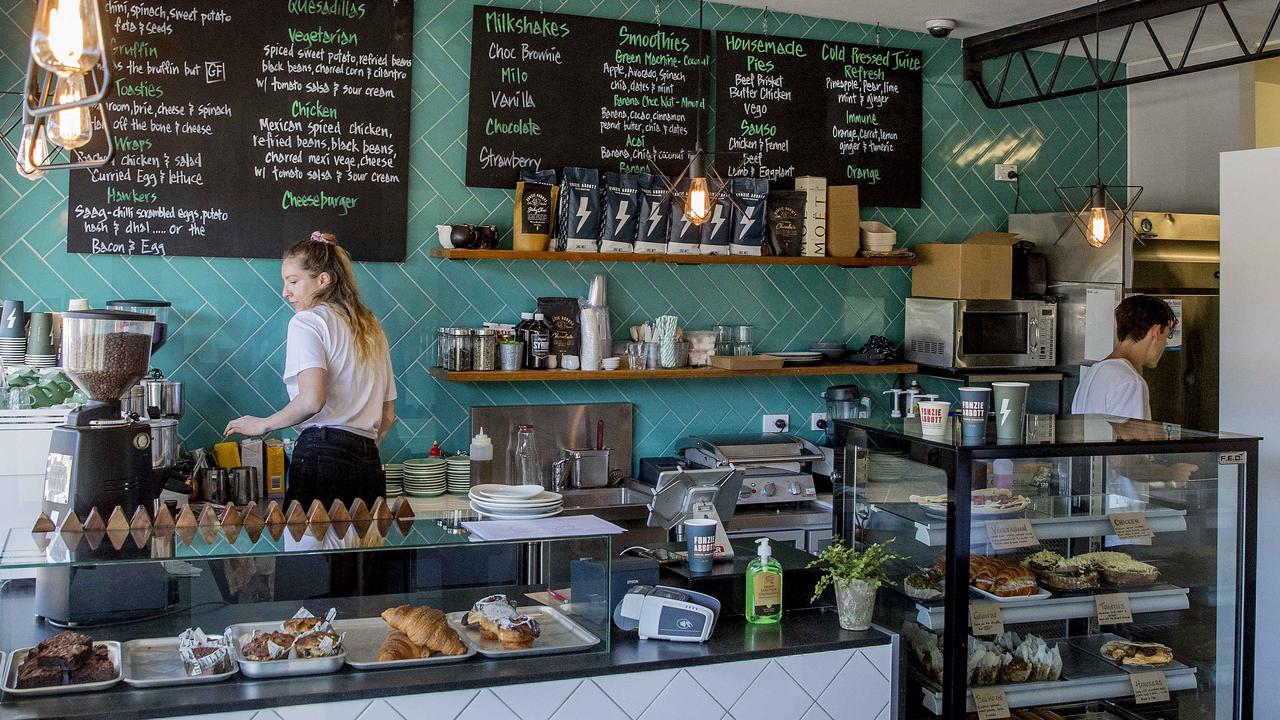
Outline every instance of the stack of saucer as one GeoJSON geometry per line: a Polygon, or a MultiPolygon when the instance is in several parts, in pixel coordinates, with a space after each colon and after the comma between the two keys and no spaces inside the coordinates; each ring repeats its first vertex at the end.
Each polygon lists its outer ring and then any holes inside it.
{"type": "Polygon", "coordinates": [[[390,498],[400,496],[403,491],[403,465],[398,464],[387,464],[383,466],[386,478],[385,497],[390,498]]]}
{"type": "Polygon", "coordinates": [[[539,485],[516,485],[484,484],[471,488],[469,496],[471,508],[483,516],[495,519],[514,519],[525,520],[549,517],[559,514],[563,508],[563,499],[560,494],[546,491],[539,485]]]}
{"type": "Polygon", "coordinates": [[[446,489],[446,461],[441,458],[419,458],[407,460],[403,463],[403,487],[406,494],[413,497],[432,497],[442,495],[446,489]]]}
{"type": "Polygon", "coordinates": [[[23,365],[26,359],[27,340],[25,336],[16,338],[4,337],[0,337],[0,357],[6,366],[23,365]]]}
{"type": "Polygon", "coordinates": [[[470,457],[466,454],[459,454],[447,458],[447,489],[450,494],[467,495],[470,489],[470,457]]]}

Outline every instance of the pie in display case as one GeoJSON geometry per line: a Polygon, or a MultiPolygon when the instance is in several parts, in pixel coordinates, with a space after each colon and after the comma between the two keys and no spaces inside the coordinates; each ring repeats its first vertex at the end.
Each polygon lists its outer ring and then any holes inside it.
{"type": "Polygon", "coordinates": [[[1167,424],[1089,415],[1037,416],[1026,441],[996,440],[991,422],[986,436],[965,436],[955,418],[942,435],[924,435],[917,419],[837,421],[842,474],[833,480],[836,533],[859,546],[888,541],[898,559],[877,598],[876,623],[902,632],[905,718],[1000,716],[1006,706],[1011,717],[1212,720],[1251,717],[1254,604],[1249,581],[1256,565],[1256,437],[1194,431],[1167,424]]]}

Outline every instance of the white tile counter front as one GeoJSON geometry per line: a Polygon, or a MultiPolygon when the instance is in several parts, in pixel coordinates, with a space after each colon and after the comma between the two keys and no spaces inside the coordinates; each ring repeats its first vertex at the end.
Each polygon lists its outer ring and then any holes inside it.
{"type": "Polygon", "coordinates": [[[696,666],[685,669],[669,669],[478,689],[459,690],[375,699],[190,716],[194,720],[668,720],[676,717],[688,720],[894,720],[894,647],[887,645],[696,666]]]}

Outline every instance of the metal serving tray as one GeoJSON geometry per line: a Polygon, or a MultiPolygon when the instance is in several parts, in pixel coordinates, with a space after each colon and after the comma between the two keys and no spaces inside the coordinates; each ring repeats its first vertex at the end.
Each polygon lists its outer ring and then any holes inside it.
{"type": "Polygon", "coordinates": [[[35,647],[30,647],[14,650],[9,655],[4,674],[3,692],[17,696],[59,695],[95,691],[109,688],[121,682],[121,647],[118,641],[95,641],[94,647],[103,646],[107,647],[117,672],[114,679],[97,682],[70,684],[47,687],[22,689],[16,688],[16,677],[18,669],[25,660],[28,654],[35,647]]]}
{"type": "Polygon", "coordinates": [[[471,639],[458,622],[450,621],[450,625],[458,634],[467,649],[464,654],[454,656],[434,654],[427,658],[386,661],[378,661],[378,654],[384,639],[392,629],[381,617],[338,620],[333,623],[334,630],[344,636],[343,645],[346,655],[346,662],[353,667],[362,670],[390,669],[415,666],[445,664],[463,661],[475,655],[477,650],[471,639]]]}
{"type": "MultiPolygon", "coordinates": [[[[132,686],[145,688],[166,686],[216,683],[227,679],[238,673],[238,664],[233,656],[231,670],[223,673],[192,676],[187,674],[184,663],[179,654],[179,641],[177,637],[139,639],[126,642],[122,645],[122,669],[124,682],[132,686]]],[[[213,635],[209,638],[220,640],[221,636],[213,635]]]]}
{"type": "Polygon", "coordinates": [[[241,650],[242,646],[252,640],[255,630],[272,631],[280,629],[280,621],[274,622],[244,623],[230,626],[228,630],[232,639],[233,656],[245,676],[252,678],[266,678],[289,677],[331,673],[340,670],[345,662],[345,650],[333,656],[321,658],[287,659],[268,661],[254,661],[245,659],[241,650]]]}
{"type": "Polygon", "coordinates": [[[463,637],[473,645],[480,654],[493,658],[502,658],[562,653],[582,650],[600,643],[599,638],[559,611],[547,606],[533,605],[517,607],[517,612],[532,618],[539,623],[541,633],[529,648],[513,649],[504,649],[499,641],[483,638],[479,630],[465,629],[462,623],[467,611],[450,613],[446,617],[454,626],[462,629],[463,637]]]}

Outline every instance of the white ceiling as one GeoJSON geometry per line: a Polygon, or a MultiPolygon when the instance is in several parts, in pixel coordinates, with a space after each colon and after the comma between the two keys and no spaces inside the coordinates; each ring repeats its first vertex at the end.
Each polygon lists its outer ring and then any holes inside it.
{"type": "MultiPolygon", "coordinates": [[[[962,38],[1036,19],[1059,12],[1093,4],[1085,0],[715,0],[738,6],[758,8],[768,7],[771,12],[784,12],[899,28],[923,32],[926,19],[941,17],[952,18],[959,22],[952,37],[962,38]]],[[[1276,7],[1277,0],[1227,0],[1226,4],[1244,39],[1255,47],[1276,7]]],[[[1229,27],[1216,7],[1210,7],[1193,46],[1193,55],[1218,54],[1225,48],[1239,51],[1229,27]]],[[[1176,65],[1197,15],[1193,11],[1152,22],[1165,50],[1176,65]]],[[[1129,63],[1158,61],[1159,53],[1146,34],[1134,32],[1123,59],[1129,63]]],[[[1104,57],[1115,58],[1123,38],[1123,29],[1102,33],[1101,44],[1104,57]]],[[[1077,44],[1068,52],[1082,54],[1077,44]]],[[[1273,39],[1280,40],[1279,28],[1273,34],[1273,39]]],[[[1056,53],[1061,45],[1048,49],[1056,53]]]]}

